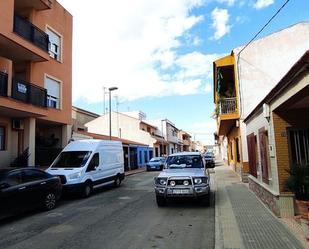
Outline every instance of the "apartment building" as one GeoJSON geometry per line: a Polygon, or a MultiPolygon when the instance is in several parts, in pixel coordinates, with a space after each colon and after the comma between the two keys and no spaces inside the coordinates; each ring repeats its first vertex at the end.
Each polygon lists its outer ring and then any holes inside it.
{"type": "Polygon", "coordinates": [[[175,125],[174,123],[167,119],[163,119],[162,121],[161,119],[162,127],[162,133],[164,137],[164,138],[168,143],[167,152],[169,153],[166,155],[172,154],[178,152],[180,152],[181,142],[180,138],[178,136],[179,130],[175,125]]]}
{"type": "Polygon", "coordinates": [[[192,150],[191,145],[191,135],[188,133],[182,130],[179,130],[178,134],[179,144],[179,151],[190,151],[192,150]]]}
{"type": "Polygon", "coordinates": [[[6,0],[0,2],[0,149],[1,167],[10,165],[14,159],[24,151],[28,149],[28,166],[48,164],[48,157],[57,152],[66,145],[71,135],[72,83],[72,15],[68,12],[55,0],[34,0],[30,1],[20,0],[6,0]]]}
{"type": "Polygon", "coordinates": [[[216,105],[215,113],[217,121],[217,129],[218,141],[221,142],[221,151],[227,151],[227,163],[242,177],[243,181],[247,181],[247,177],[249,173],[249,167],[246,134],[246,127],[243,121],[246,117],[255,107],[271,90],[277,83],[309,47],[309,22],[303,22],[291,26],[262,38],[255,41],[245,48],[241,46],[232,50],[231,54],[217,60],[213,62],[214,94],[214,101],[216,105]],[[228,146],[223,149],[222,146],[228,146]]]}

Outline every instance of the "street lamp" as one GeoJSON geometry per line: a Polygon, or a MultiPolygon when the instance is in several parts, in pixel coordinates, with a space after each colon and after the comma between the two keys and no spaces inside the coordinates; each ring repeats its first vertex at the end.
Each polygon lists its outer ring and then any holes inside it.
{"type": "Polygon", "coordinates": [[[111,87],[107,90],[109,90],[109,134],[110,140],[112,140],[111,137],[111,92],[118,89],[117,87],[111,87]]]}

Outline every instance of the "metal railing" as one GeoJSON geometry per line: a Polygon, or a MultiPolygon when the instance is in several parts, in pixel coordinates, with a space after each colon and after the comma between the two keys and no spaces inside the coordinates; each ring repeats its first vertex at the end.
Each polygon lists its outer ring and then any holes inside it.
{"type": "Polygon", "coordinates": [[[24,18],[17,15],[14,15],[14,24],[13,31],[27,40],[31,42],[38,47],[47,52],[48,52],[49,48],[49,36],[43,31],[30,22],[24,18]]]}
{"type": "Polygon", "coordinates": [[[220,114],[227,114],[236,113],[237,111],[237,101],[236,97],[232,97],[234,98],[225,98],[220,100],[220,111],[219,109],[220,114]]]}
{"type": "Polygon", "coordinates": [[[7,96],[8,86],[8,74],[5,73],[0,71],[0,96],[5,96],[5,97],[7,96]]]}
{"type": "Polygon", "coordinates": [[[37,86],[25,81],[13,79],[12,82],[12,92],[11,97],[17,100],[18,100],[41,107],[47,107],[47,90],[38,86],[37,86]]]}

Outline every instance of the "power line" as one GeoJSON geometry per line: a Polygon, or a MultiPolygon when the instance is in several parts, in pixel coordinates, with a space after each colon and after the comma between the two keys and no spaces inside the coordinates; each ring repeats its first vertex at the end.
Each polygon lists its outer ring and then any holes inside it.
{"type": "Polygon", "coordinates": [[[269,20],[260,30],[245,46],[246,47],[242,48],[238,54],[239,55],[242,51],[246,49],[253,40],[266,28],[273,19],[277,16],[290,0],[286,0],[286,1],[277,11],[269,20]]]}

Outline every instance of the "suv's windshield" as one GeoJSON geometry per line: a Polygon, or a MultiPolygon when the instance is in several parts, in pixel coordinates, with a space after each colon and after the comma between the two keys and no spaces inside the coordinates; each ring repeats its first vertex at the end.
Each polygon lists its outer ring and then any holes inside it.
{"type": "Polygon", "coordinates": [[[201,156],[195,155],[180,155],[178,156],[171,156],[166,159],[167,168],[173,169],[171,168],[202,168],[204,167],[203,162],[201,156]]]}
{"type": "Polygon", "coordinates": [[[62,152],[57,158],[52,165],[53,168],[70,168],[83,167],[87,161],[90,155],[91,155],[91,151],[69,151],[67,152],[62,152]]]}

